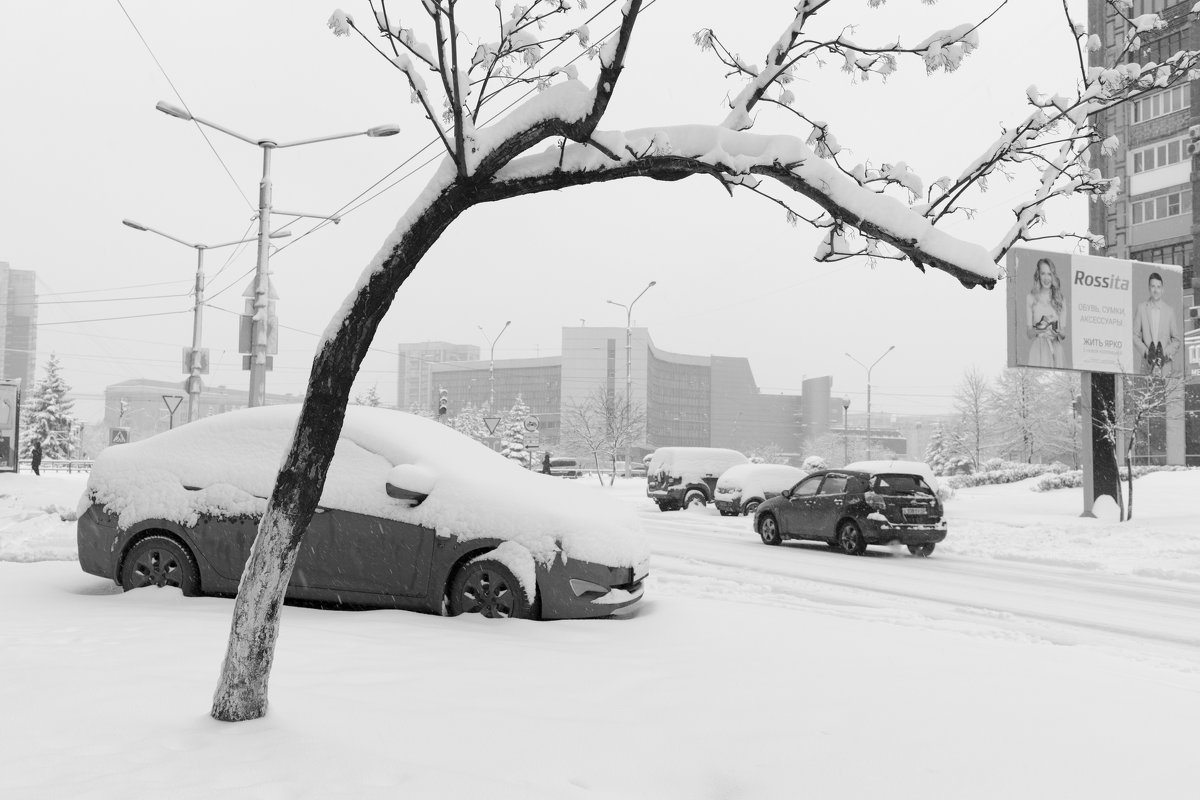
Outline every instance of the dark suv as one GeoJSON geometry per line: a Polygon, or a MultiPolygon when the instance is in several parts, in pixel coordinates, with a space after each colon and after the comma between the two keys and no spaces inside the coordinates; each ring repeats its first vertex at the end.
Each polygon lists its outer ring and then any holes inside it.
{"type": "Polygon", "coordinates": [[[947,534],[942,505],[922,475],[882,470],[851,470],[843,469],[814,472],[781,494],[762,503],[755,511],[755,529],[765,544],[777,545],[786,539],[805,539],[822,541],[849,554],[862,554],[870,544],[903,543],[913,555],[928,556],[947,534]]]}
{"type": "Polygon", "coordinates": [[[748,459],[741,453],[730,449],[703,447],[661,447],[650,456],[647,475],[647,494],[662,511],[677,510],[695,505],[704,506],[713,501],[717,480],[729,467],[748,463],[748,459]]]}

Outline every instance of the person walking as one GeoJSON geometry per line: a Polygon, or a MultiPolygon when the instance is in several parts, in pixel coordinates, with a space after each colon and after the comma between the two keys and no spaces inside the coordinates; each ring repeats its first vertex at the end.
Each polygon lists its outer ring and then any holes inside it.
{"type": "Polygon", "coordinates": [[[40,441],[34,440],[31,450],[31,467],[35,475],[40,475],[40,466],[42,459],[42,450],[40,441]]]}
{"type": "Polygon", "coordinates": [[[541,470],[543,474],[551,475],[551,468],[550,455],[549,451],[545,451],[543,457],[541,470]]]}

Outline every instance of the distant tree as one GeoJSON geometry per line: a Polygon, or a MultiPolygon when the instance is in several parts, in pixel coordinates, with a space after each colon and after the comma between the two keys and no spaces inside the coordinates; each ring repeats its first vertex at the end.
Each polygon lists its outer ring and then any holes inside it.
{"type": "Polygon", "coordinates": [[[1051,446],[1054,437],[1051,431],[1054,417],[1062,410],[1054,407],[1054,397],[1044,370],[1025,368],[1004,369],[997,380],[993,393],[993,406],[998,449],[1001,457],[1025,463],[1034,463],[1041,460],[1051,446]]]}
{"type": "Polygon", "coordinates": [[[864,438],[853,436],[847,437],[840,431],[832,431],[824,435],[814,438],[806,439],[801,445],[803,453],[808,457],[816,456],[828,465],[844,465],[858,461],[866,460],[866,443],[864,438]]]}
{"type": "Polygon", "coordinates": [[[1044,443],[1043,456],[1046,461],[1060,461],[1078,468],[1082,435],[1082,420],[1076,410],[1079,391],[1079,377],[1075,372],[1047,372],[1043,379],[1046,395],[1042,421],[1042,427],[1044,443]]]}
{"type": "MultiPolygon", "coordinates": [[[[1128,16],[1129,0],[1104,0],[1117,11],[1118,26],[1101,32],[1127,43],[1111,64],[1087,68],[1092,38],[1068,2],[1061,5],[1063,44],[1080,69],[1065,86],[1029,87],[1022,98],[1030,107],[985,140],[960,171],[926,182],[909,167],[903,154],[870,154],[838,143],[857,139],[854,129],[837,130],[810,106],[811,93],[794,87],[848,81],[885,78],[909,62],[928,73],[958,71],[1005,0],[972,7],[974,21],[934,30],[926,37],[903,41],[891,30],[872,31],[864,5],[812,0],[781,3],[779,26],[763,31],[759,43],[730,43],[711,27],[692,34],[699,49],[717,60],[716,72],[738,81],[736,87],[714,86],[714,96],[728,98],[724,119],[621,130],[605,117],[612,99],[638,76],[623,77],[645,2],[633,0],[591,11],[566,0],[497,1],[496,15],[474,3],[408,2],[405,12],[382,0],[368,4],[363,26],[339,9],[328,22],[335,35],[361,39],[403,83],[445,155],[341,304],[315,356],[291,447],[281,466],[240,585],[211,715],[226,722],[259,718],[267,712],[267,690],[285,591],[328,474],[354,379],[397,293],[456,219],[474,208],[553,191],[636,178],[673,182],[700,175],[818,232],[817,261],[892,259],[946,272],[967,286],[995,287],[1005,255],[1018,242],[1040,237],[1048,204],[1075,194],[1111,201],[1124,190],[1119,178],[1106,178],[1092,152],[1111,153],[1120,143],[1094,126],[1098,113],[1188,78],[1200,55],[1187,50],[1140,65],[1139,34],[1167,27],[1159,14],[1128,16]],[[1010,227],[984,247],[970,217],[990,179],[1027,180],[1028,195],[1016,205],[1010,227]],[[592,63],[561,55],[542,62],[574,39],[592,63]],[[588,22],[613,30],[593,41],[588,22]],[[761,46],[759,60],[737,55],[761,46]],[[611,19],[595,20],[612,7],[611,19]]],[[[480,246],[507,264],[510,280],[522,277],[523,244],[535,239],[540,218],[530,214],[528,230],[480,246]]],[[[942,138],[959,136],[953,103],[946,102],[933,127],[942,138]]],[[[600,214],[582,225],[594,237],[613,215],[600,214]]],[[[699,71],[681,62],[675,72],[689,79],[699,71]]],[[[733,15],[743,13],[738,3],[714,5],[733,15]]],[[[1025,42],[1011,42],[1014,59],[1025,42]]]]}
{"type": "Polygon", "coordinates": [[[753,463],[780,464],[786,463],[786,459],[783,456],[783,450],[775,443],[758,444],[751,448],[747,454],[749,459],[753,463]]]}
{"type": "Polygon", "coordinates": [[[525,436],[524,421],[532,413],[530,408],[523,400],[519,394],[512,407],[502,417],[499,427],[501,439],[501,454],[510,459],[528,468],[530,456],[525,444],[525,436]]]}
{"type": "Polygon", "coordinates": [[[922,457],[936,475],[950,475],[973,471],[975,467],[972,459],[966,452],[961,434],[953,429],[948,430],[939,423],[934,429],[922,457]]]}
{"type": "Polygon", "coordinates": [[[586,453],[592,457],[598,476],[608,470],[610,486],[615,481],[618,458],[624,458],[627,446],[642,440],[645,428],[645,415],[639,404],[628,402],[624,394],[601,385],[597,387],[581,401],[568,401],[563,407],[560,423],[561,439],[563,445],[581,454],[586,453]],[[601,459],[606,463],[602,468],[601,459]]]}
{"type": "Polygon", "coordinates": [[[450,421],[450,425],[459,432],[481,443],[485,443],[489,436],[484,418],[487,414],[484,407],[478,407],[468,403],[450,421]]]}
{"type": "Polygon", "coordinates": [[[72,412],[75,401],[67,396],[71,389],[61,375],[61,367],[56,355],[52,353],[45,366],[45,375],[22,400],[22,420],[21,457],[29,457],[34,442],[39,442],[44,459],[71,458],[77,448],[80,429],[79,421],[72,412]]]}
{"type": "Polygon", "coordinates": [[[986,376],[977,367],[972,367],[965,371],[954,396],[954,407],[959,415],[961,436],[957,437],[967,449],[972,463],[972,471],[978,471],[983,460],[994,424],[992,418],[992,388],[986,376]]]}
{"type": "Polygon", "coordinates": [[[352,402],[355,404],[373,407],[379,407],[382,401],[377,391],[377,384],[373,384],[364,395],[356,395],[352,402]]]}

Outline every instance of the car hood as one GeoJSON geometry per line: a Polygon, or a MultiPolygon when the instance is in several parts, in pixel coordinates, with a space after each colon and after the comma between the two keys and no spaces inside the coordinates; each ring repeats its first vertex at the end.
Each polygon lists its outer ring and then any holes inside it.
{"type": "MultiPolygon", "coordinates": [[[[529,470],[436,421],[386,409],[351,406],[347,412],[320,502],[322,506],[423,525],[460,539],[497,538],[519,542],[546,564],[560,551],[566,556],[613,566],[633,566],[649,557],[640,524],[630,508],[590,487],[579,487],[529,470]],[[411,464],[428,484],[428,498],[415,508],[386,494],[387,475],[399,464],[411,464]]],[[[189,527],[204,515],[261,515],[291,442],[300,406],[291,405],[247,409],[202,419],[139,442],[106,448],[95,461],[81,505],[99,502],[126,527],[147,519],[167,519],[189,527]]]]}

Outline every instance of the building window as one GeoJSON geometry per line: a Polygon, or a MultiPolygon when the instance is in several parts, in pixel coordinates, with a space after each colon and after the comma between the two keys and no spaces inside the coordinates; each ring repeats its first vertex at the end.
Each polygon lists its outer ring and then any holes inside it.
{"type": "Polygon", "coordinates": [[[1132,16],[1136,17],[1148,13],[1161,13],[1168,6],[1168,0],[1133,0],[1132,16]]]}
{"type": "Polygon", "coordinates": [[[1193,256],[1193,245],[1191,241],[1148,248],[1130,252],[1130,259],[1145,263],[1172,264],[1183,268],[1183,288],[1186,292],[1192,288],[1193,276],[1192,260],[1193,256]]]}
{"type": "Polygon", "coordinates": [[[1186,83],[1135,100],[1130,103],[1130,124],[1136,124],[1160,117],[1190,107],[1190,84],[1186,83]]]}
{"type": "Polygon", "coordinates": [[[1139,224],[1191,213],[1192,201],[1192,190],[1186,190],[1162,195],[1144,200],[1135,201],[1131,203],[1132,212],[1132,224],[1139,224]]]}
{"type": "Polygon", "coordinates": [[[1183,137],[1163,142],[1133,151],[1133,173],[1137,174],[1169,166],[1180,162],[1187,157],[1186,146],[1187,137],[1183,137]]]}

